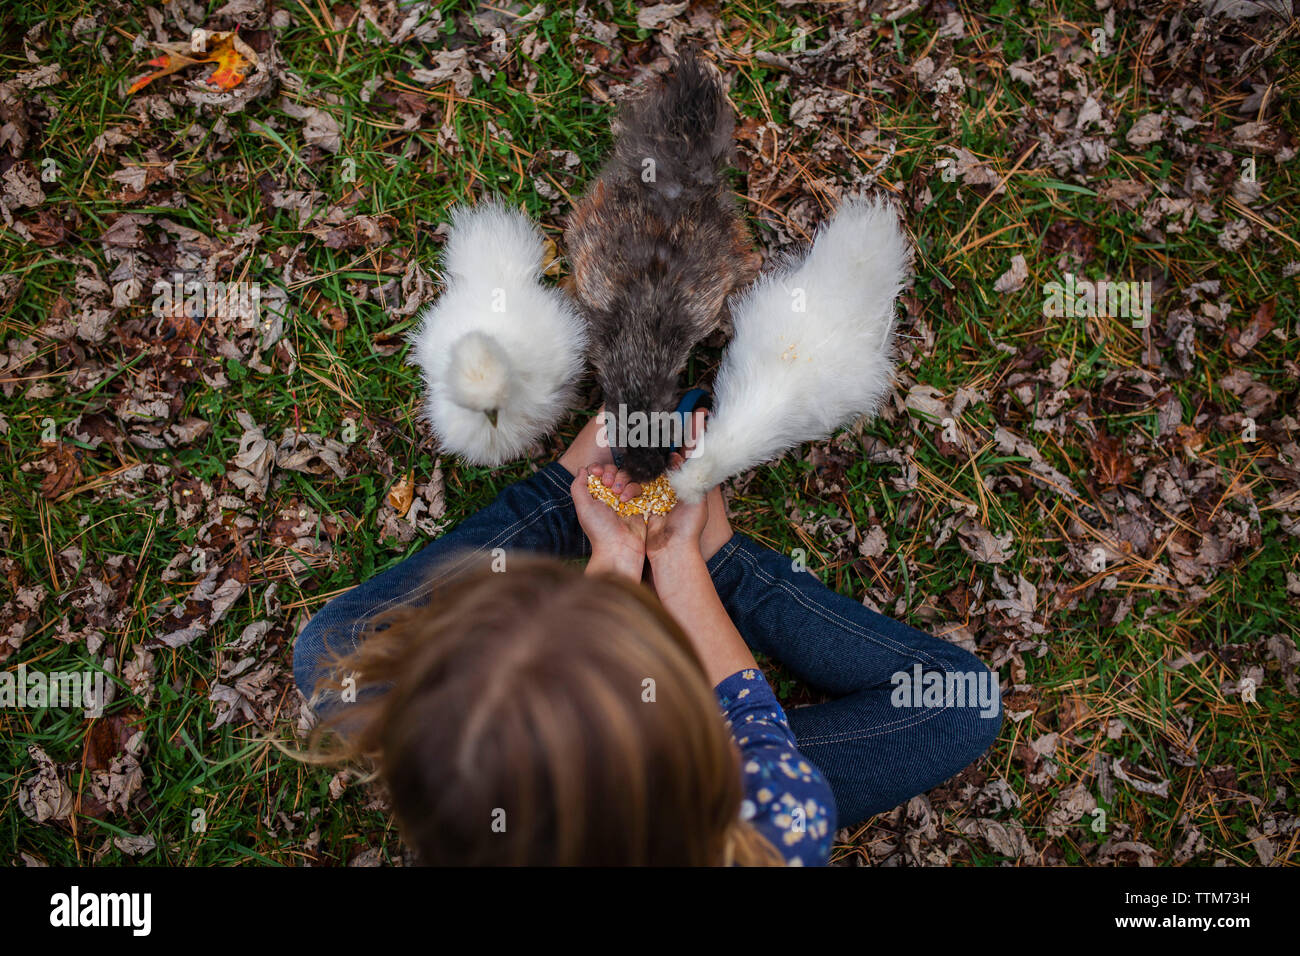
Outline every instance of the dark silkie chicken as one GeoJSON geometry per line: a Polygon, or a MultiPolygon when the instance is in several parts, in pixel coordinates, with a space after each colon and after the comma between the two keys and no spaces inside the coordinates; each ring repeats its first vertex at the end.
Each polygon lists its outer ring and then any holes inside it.
{"type": "MultiPolygon", "coordinates": [[[[627,106],[615,122],[612,154],[570,216],[565,244],[573,269],[573,288],[589,324],[589,354],[609,413],[672,413],[682,396],[677,381],[693,346],[715,329],[723,316],[728,295],[754,278],[760,261],[723,174],[732,156],[733,112],[713,72],[692,55],[678,60],[671,74],[627,106]]],[[[610,433],[616,459],[635,481],[646,481],[665,472],[670,449],[657,433],[647,445],[632,440],[620,447],[610,433]]]]}

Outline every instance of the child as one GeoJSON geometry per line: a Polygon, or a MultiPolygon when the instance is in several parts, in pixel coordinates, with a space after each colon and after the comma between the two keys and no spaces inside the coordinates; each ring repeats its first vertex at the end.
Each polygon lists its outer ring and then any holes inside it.
{"type": "Polygon", "coordinates": [[[300,634],[295,650],[295,679],[338,734],[339,756],[373,758],[390,789],[403,833],[423,862],[439,864],[824,864],[836,825],[853,825],[939,783],[978,758],[997,736],[1001,705],[949,699],[897,706],[899,674],[966,678],[970,686],[993,677],[974,656],[835,594],[784,556],[731,531],[718,489],[697,506],[680,503],[665,518],[621,518],[586,490],[589,472],[627,500],[640,490],[625,483],[597,438],[597,415],[560,459],[501,492],[492,503],[414,556],[328,603],[300,634]],[[834,697],[827,703],[783,711],[752,657],[751,647],[784,663],[800,679],[834,697]],[[585,575],[553,559],[589,557],[585,575]],[[355,681],[355,704],[338,692],[355,681]],[[647,563],[654,594],[640,583],[647,563]]]}

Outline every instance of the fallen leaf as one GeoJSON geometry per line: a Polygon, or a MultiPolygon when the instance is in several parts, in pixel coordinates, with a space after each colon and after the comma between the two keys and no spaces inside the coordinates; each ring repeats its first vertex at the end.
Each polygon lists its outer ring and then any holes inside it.
{"type": "Polygon", "coordinates": [[[662,3],[640,8],[637,15],[637,24],[640,29],[654,29],[679,15],[689,7],[689,3],[683,2],[675,4],[668,4],[662,3]]]}
{"type": "Polygon", "coordinates": [[[1113,761],[1111,768],[1116,777],[1129,784],[1135,789],[1142,793],[1168,798],[1169,794],[1169,780],[1164,778],[1153,780],[1148,778],[1157,776],[1153,771],[1136,767],[1131,771],[1125,769],[1124,760],[1117,758],[1113,761]]]}
{"type": "Polygon", "coordinates": [[[995,292],[1004,293],[1018,291],[1024,287],[1028,278],[1027,264],[1023,255],[1016,254],[1011,260],[1009,269],[997,279],[994,285],[995,292]]]}
{"type": "Polygon", "coordinates": [[[361,246],[369,247],[383,245],[389,242],[392,237],[391,230],[397,226],[396,218],[387,214],[382,214],[377,216],[359,215],[337,226],[322,226],[307,230],[323,240],[328,249],[346,250],[361,246]]]}
{"type": "Polygon", "coordinates": [[[1132,459],[1125,450],[1122,442],[1114,436],[1102,434],[1087,445],[1093,464],[1090,474],[1101,487],[1112,487],[1125,483],[1131,478],[1133,471],[1132,459]]]}
{"type": "Polygon", "coordinates": [[[388,502],[394,509],[400,517],[404,517],[409,510],[414,499],[414,472],[410,471],[399,480],[389,491],[387,497],[388,502]]]}
{"type": "Polygon", "coordinates": [[[27,817],[39,823],[63,821],[67,819],[73,808],[73,794],[60,777],[57,765],[39,746],[29,745],[27,750],[37,767],[37,773],[23,782],[18,789],[18,806],[27,817]]]}
{"type": "Polygon", "coordinates": [[[73,446],[60,443],[56,448],[50,450],[42,461],[49,470],[41,484],[41,495],[49,500],[57,499],[80,482],[82,475],[80,464],[81,456],[80,451],[73,446]]]}
{"type": "Polygon", "coordinates": [[[1147,844],[1134,841],[1123,841],[1116,843],[1108,842],[1098,854],[1097,863],[1104,863],[1117,862],[1131,865],[1130,861],[1141,867],[1152,867],[1156,865],[1156,857],[1155,850],[1147,844]],[[1123,855],[1124,859],[1116,860],[1115,857],[1123,855]]]}
{"type": "Polygon", "coordinates": [[[341,131],[337,120],[331,114],[312,106],[302,106],[284,97],[281,102],[281,108],[289,115],[304,122],[303,136],[306,142],[330,153],[338,153],[341,147],[341,131]]]}
{"type": "Polygon", "coordinates": [[[156,847],[156,839],[149,834],[114,837],[114,845],[120,850],[130,856],[140,856],[153,851],[156,847]]]}
{"type": "Polygon", "coordinates": [[[959,544],[964,552],[976,562],[991,564],[1002,564],[1014,556],[1013,535],[1009,532],[996,536],[974,520],[966,520],[957,530],[959,544]]]}
{"type": "Polygon", "coordinates": [[[1139,118],[1133,125],[1126,134],[1126,141],[1133,146],[1145,146],[1163,139],[1164,113],[1148,113],[1139,118]]]}
{"type": "Polygon", "coordinates": [[[1276,325],[1275,313],[1276,309],[1276,299],[1271,299],[1262,303],[1255,312],[1250,322],[1240,329],[1232,328],[1227,330],[1229,349],[1235,357],[1241,358],[1247,355],[1276,325]]]}
{"type": "Polygon", "coordinates": [[[299,432],[286,427],[275,455],[275,463],[278,468],[309,474],[319,475],[331,471],[339,478],[346,477],[346,471],[341,462],[341,456],[346,454],[348,448],[340,442],[313,433],[299,432]]]}
{"type": "Polygon", "coordinates": [[[205,80],[207,84],[226,93],[243,83],[251,71],[259,65],[258,55],[233,31],[198,34],[206,37],[206,50],[195,51],[191,43],[170,43],[156,44],[164,52],[145,65],[158,68],[132,83],[127,92],[132,95],[157,80],[191,66],[212,63],[217,67],[205,80]]]}

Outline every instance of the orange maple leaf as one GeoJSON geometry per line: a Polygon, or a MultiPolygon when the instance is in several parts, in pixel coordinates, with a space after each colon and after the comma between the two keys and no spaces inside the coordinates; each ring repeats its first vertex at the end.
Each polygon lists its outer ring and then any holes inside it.
{"type": "Polygon", "coordinates": [[[156,44],[164,53],[147,62],[146,66],[157,67],[155,71],[136,80],[128,89],[128,94],[133,94],[159,78],[173,74],[189,66],[210,63],[216,64],[216,68],[204,82],[223,91],[229,91],[240,85],[259,64],[257,54],[233,31],[211,33],[197,33],[193,43],[176,43],[156,44]]]}

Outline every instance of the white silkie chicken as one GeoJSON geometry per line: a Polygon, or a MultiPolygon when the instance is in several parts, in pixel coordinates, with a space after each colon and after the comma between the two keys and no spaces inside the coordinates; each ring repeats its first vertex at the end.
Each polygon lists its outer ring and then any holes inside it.
{"type": "Polygon", "coordinates": [[[893,208],[881,202],[849,200],[821,230],[804,258],[794,257],[763,276],[731,302],[735,333],[724,353],[714,387],[714,410],[694,453],[669,477],[676,494],[686,502],[697,501],[713,486],[802,443],[827,437],[838,428],[874,411],[892,383],[894,306],[910,268],[910,250],[893,208]]]}
{"type": "Polygon", "coordinates": [[[411,339],[413,347],[409,361],[421,368],[426,387],[425,413],[443,447],[473,464],[495,466],[520,456],[552,428],[571,403],[575,383],[584,368],[586,325],[564,293],[541,282],[546,252],[543,237],[526,215],[492,201],[473,207],[456,207],[443,257],[445,290],[439,300],[426,308],[411,339]]]}

